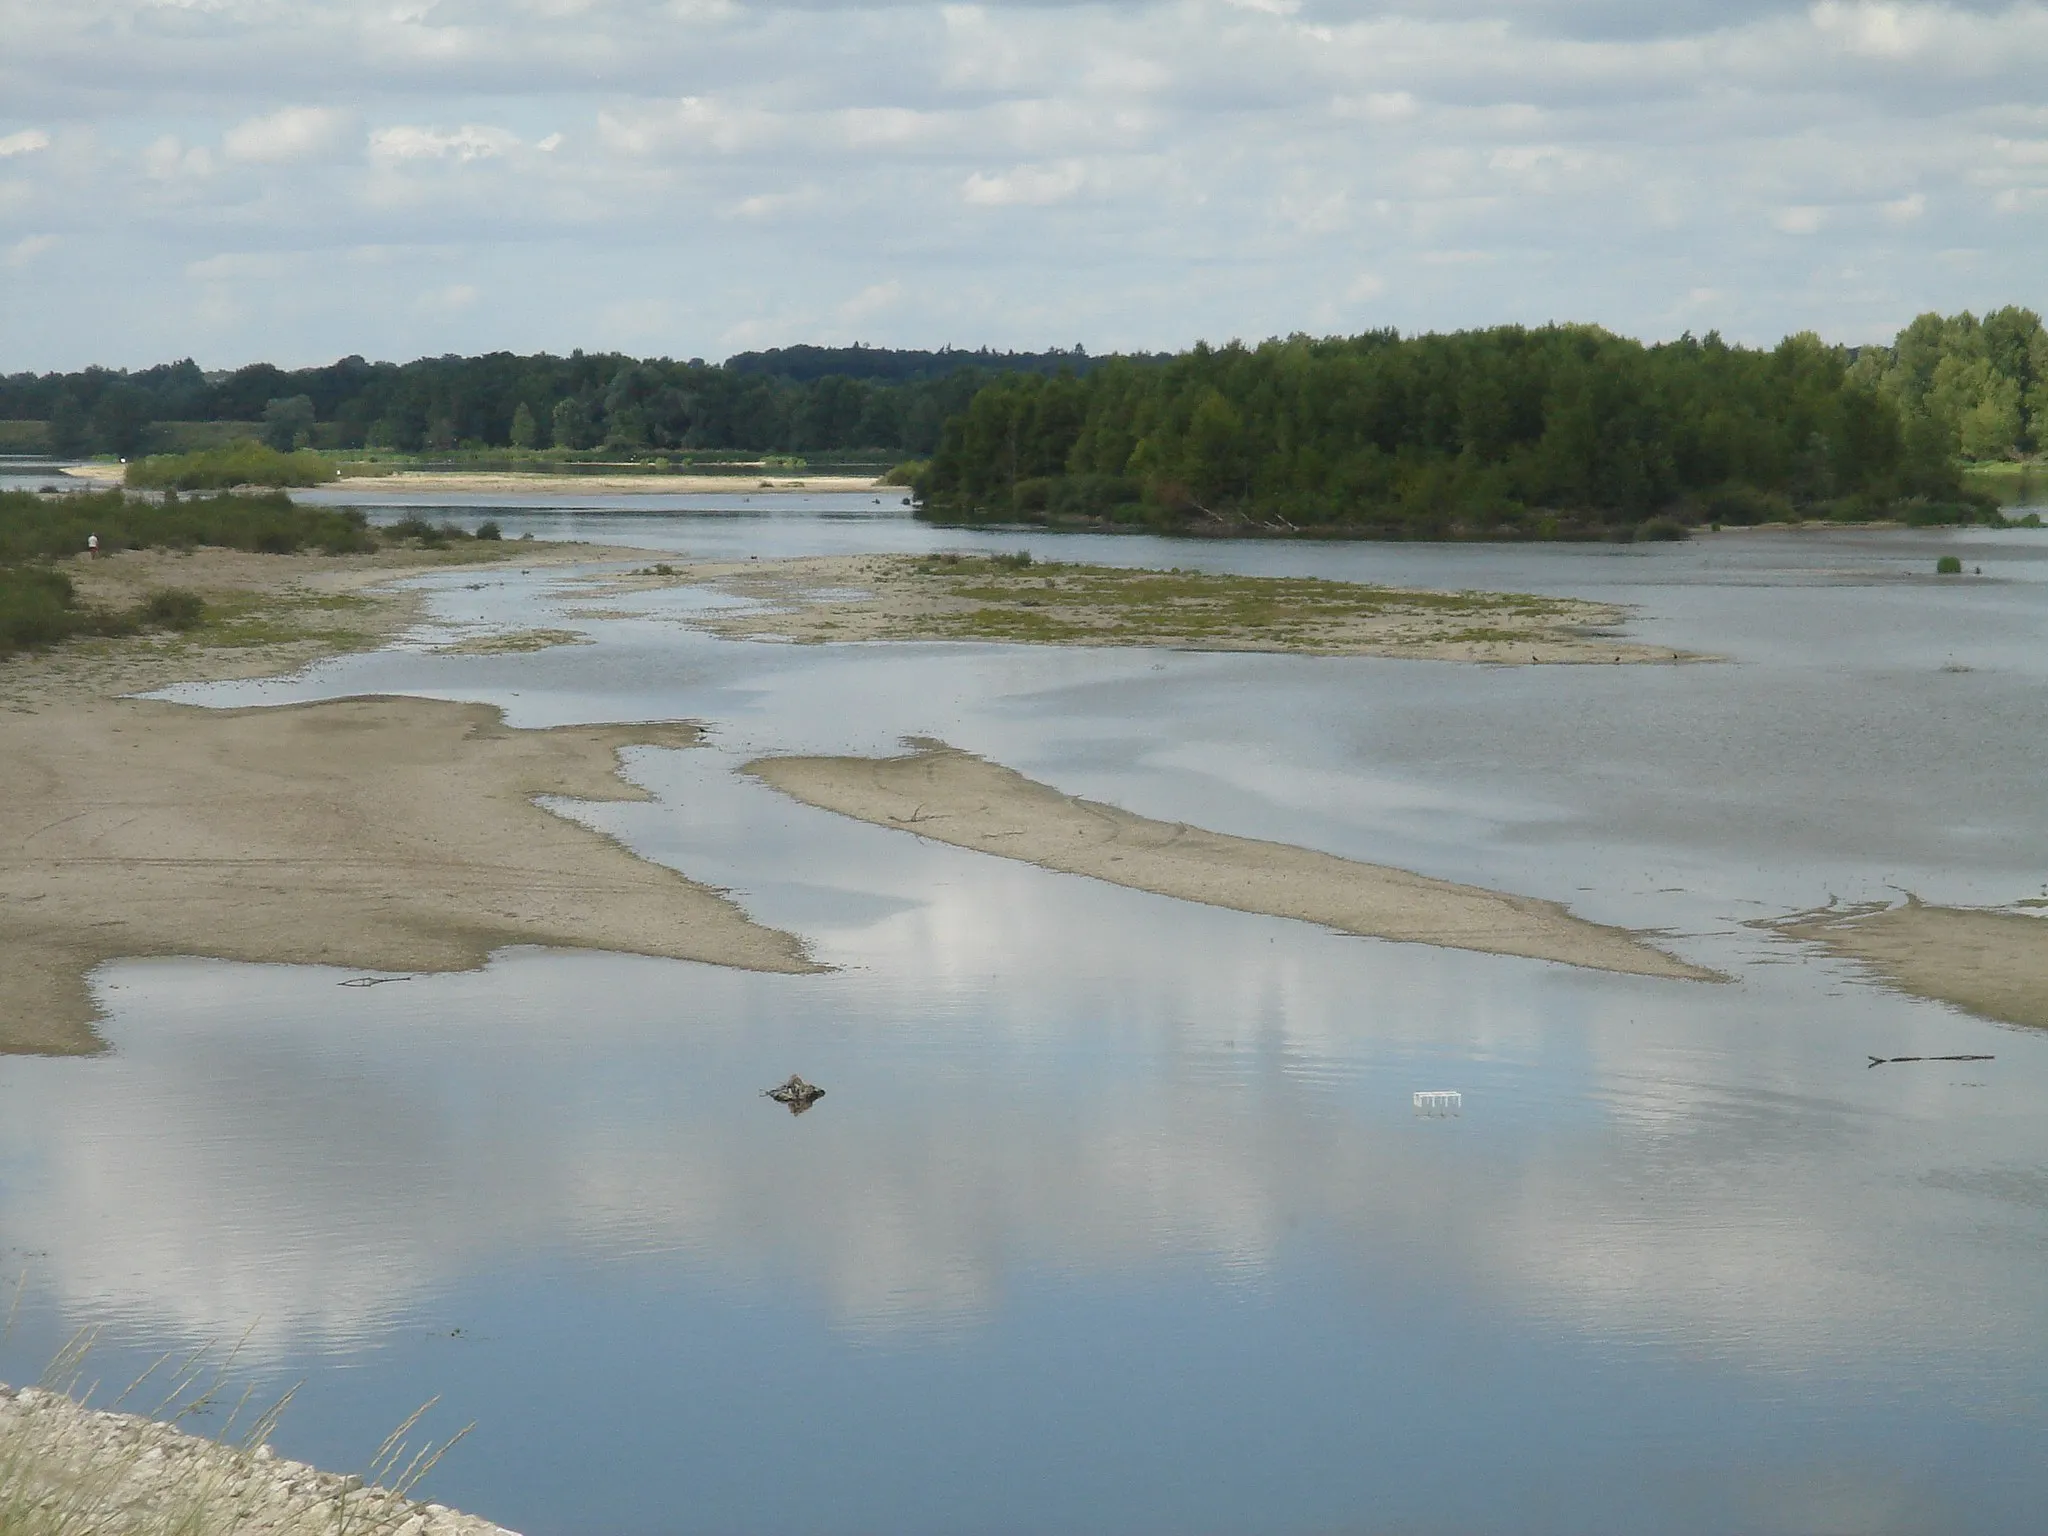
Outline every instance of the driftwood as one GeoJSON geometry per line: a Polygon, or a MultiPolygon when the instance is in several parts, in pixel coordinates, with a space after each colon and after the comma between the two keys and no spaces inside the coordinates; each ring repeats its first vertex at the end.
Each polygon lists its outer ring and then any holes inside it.
{"type": "Polygon", "coordinates": [[[773,1088],[763,1091],[765,1096],[786,1106],[792,1115],[802,1114],[825,1095],[825,1090],[808,1082],[793,1073],[787,1081],[773,1088]]]}
{"type": "Polygon", "coordinates": [[[1930,1061],[1952,1062],[1957,1061],[1987,1061],[1996,1059],[1994,1055],[1982,1054],[1961,1054],[1957,1055],[1927,1056],[1904,1056],[1892,1058],[1885,1058],[1873,1055],[1869,1057],[1869,1067],[1873,1068],[1878,1065],[1930,1061]]]}

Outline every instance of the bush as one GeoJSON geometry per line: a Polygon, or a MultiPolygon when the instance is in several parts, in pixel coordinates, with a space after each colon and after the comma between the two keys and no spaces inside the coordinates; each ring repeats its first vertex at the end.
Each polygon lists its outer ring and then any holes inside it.
{"type": "Polygon", "coordinates": [[[1728,484],[1704,497],[1702,509],[1708,521],[1734,526],[1754,526],[1759,524],[1791,521],[1794,514],[1790,501],[1783,496],[1744,484],[1728,484]]]}
{"type": "Polygon", "coordinates": [[[1940,575],[1961,575],[1963,567],[1958,556],[1941,556],[1936,562],[1936,572],[1940,575]]]}
{"type": "Polygon", "coordinates": [[[145,458],[129,464],[124,482],[131,488],[170,490],[223,489],[245,484],[277,487],[321,485],[338,477],[335,466],[312,452],[283,452],[252,439],[221,448],[145,458]]]}
{"type": "Polygon", "coordinates": [[[473,536],[476,540],[498,541],[502,540],[502,531],[500,525],[494,520],[488,520],[479,525],[473,536]]]}
{"type": "Polygon", "coordinates": [[[1637,526],[1634,532],[1634,539],[1638,542],[1654,542],[1683,541],[1691,538],[1691,530],[1684,524],[1669,516],[1658,516],[1646,520],[1637,526]]]}
{"type": "Polygon", "coordinates": [[[74,586],[63,572],[41,568],[0,569],[0,657],[28,647],[49,644],[76,633],[81,624],[74,606],[74,586]]]}
{"type": "Polygon", "coordinates": [[[197,627],[205,618],[205,603],[198,593],[185,589],[169,588],[150,592],[139,607],[137,617],[143,626],[187,631],[197,627]]]}
{"type": "Polygon", "coordinates": [[[377,547],[362,513],[353,509],[296,507],[284,494],[228,495],[152,502],[113,491],[45,499],[28,492],[0,492],[0,565],[40,558],[65,558],[84,551],[89,536],[98,535],[102,551],[158,547],[189,548],[205,545],[280,554],[313,547],[332,554],[366,551],[377,547]]]}
{"type": "Polygon", "coordinates": [[[906,460],[892,467],[882,478],[881,483],[885,485],[908,488],[913,486],[929,466],[929,460],[906,460]]]}

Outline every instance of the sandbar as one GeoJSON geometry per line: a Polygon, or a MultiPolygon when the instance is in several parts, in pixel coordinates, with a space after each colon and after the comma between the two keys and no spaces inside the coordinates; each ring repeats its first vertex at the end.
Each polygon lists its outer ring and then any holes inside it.
{"type": "Polygon", "coordinates": [[[945,843],[1158,894],[1244,912],[1291,918],[1356,935],[1550,961],[1632,975],[1693,980],[1722,979],[1647,943],[1641,934],[1580,919],[1559,903],[1440,880],[1291,845],[1243,838],[1147,818],[1116,807],[1076,798],[980,757],[923,740],[907,755],[892,757],[766,757],[742,770],[802,803],[945,843]]]}
{"type": "Polygon", "coordinates": [[[752,923],[730,899],[534,803],[538,795],[593,801],[650,799],[616,772],[626,746],[692,746],[698,731],[688,723],[510,730],[495,707],[416,698],[360,697],[296,706],[221,711],[132,698],[56,704],[33,716],[33,729],[0,729],[0,910],[0,1050],[89,1052],[98,1046],[86,973],[109,958],[180,955],[396,972],[472,969],[509,944],[593,948],[778,972],[816,971],[797,938],[752,923]]]}
{"type": "Polygon", "coordinates": [[[727,638],[776,638],[800,643],[939,640],[1372,656],[1513,665],[1686,662],[1710,658],[1626,639],[1615,630],[1629,615],[1617,605],[1529,594],[1403,589],[1311,578],[1251,576],[1018,560],[980,555],[941,554],[932,556],[835,556],[648,566],[627,576],[592,578],[604,596],[679,584],[700,586],[755,600],[754,605],[690,613],[683,621],[727,638]]]}
{"type": "Polygon", "coordinates": [[[873,476],[811,475],[772,469],[736,474],[640,473],[568,473],[501,471],[402,470],[387,474],[347,474],[324,489],[339,489],[373,498],[402,498],[421,493],[541,494],[558,497],[590,494],[709,495],[760,496],[799,493],[867,493],[899,502],[909,493],[899,487],[884,487],[873,476]]]}
{"type": "Polygon", "coordinates": [[[1770,925],[1786,936],[1819,945],[1832,954],[1856,961],[1901,993],[1947,1003],[1987,1019],[2048,1029],[2048,918],[2009,911],[1929,905],[1910,898],[1900,906],[1881,903],[1835,906],[1795,915],[1770,925]]]}

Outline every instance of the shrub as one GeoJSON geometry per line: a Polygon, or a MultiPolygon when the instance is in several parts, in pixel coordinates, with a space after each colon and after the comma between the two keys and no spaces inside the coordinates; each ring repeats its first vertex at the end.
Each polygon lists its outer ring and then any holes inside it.
{"type": "Polygon", "coordinates": [[[1690,538],[1692,532],[1686,525],[1671,517],[1659,516],[1645,520],[1635,528],[1634,537],[1637,542],[1654,542],[1683,541],[1690,538]]]}
{"type": "Polygon", "coordinates": [[[279,553],[314,547],[333,554],[375,549],[364,515],[354,509],[296,507],[284,494],[224,495],[153,502],[110,491],[47,500],[27,492],[0,492],[0,565],[40,558],[65,558],[84,551],[89,535],[97,535],[103,551],[156,547],[189,548],[203,545],[279,553]]]}
{"type": "Polygon", "coordinates": [[[473,537],[479,540],[497,541],[502,540],[502,531],[500,525],[494,520],[485,520],[476,530],[473,537]]]}
{"type": "Polygon", "coordinates": [[[167,588],[150,592],[139,607],[137,617],[144,626],[186,631],[196,628],[205,618],[205,604],[200,595],[187,589],[167,588]]]}
{"type": "Polygon", "coordinates": [[[929,467],[929,460],[913,460],[900,461],[882,477],[881,484],[907,488],[914,486],[919,478],[929,467]]]}
{"type": "Polygon", "coordinates": [[[225,447],[180,454],[153,456],[130,463],[124,481],[131,488],[180,490],[226,489],[240,484],[276,487],[321,485],[338,477],[334,465],[312,452],[281,452],[256,440],[245,440],[225,447]]]}
{"type": "Polygon", "coordinates": [[[1962,563],[1958,556],[1941,556],[1936,562],[1936,573],[1942,575],[1960,575],[1962,571],[1962,563]]]}

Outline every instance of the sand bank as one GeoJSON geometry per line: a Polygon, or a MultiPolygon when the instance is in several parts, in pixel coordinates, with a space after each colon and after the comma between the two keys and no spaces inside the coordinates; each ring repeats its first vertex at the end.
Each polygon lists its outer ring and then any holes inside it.
{"type": "Polygon", "coordinates": [[[883,487],[874,477],[792,474],[771,469],[755,474],[614,473],[592,474],[504,471],[441,471],[435,470],[345,477],[333,485],[366,500],[401,499],[420,493],[473,493],[569,496],[600,494],[694,495],[723,494],[752,497],[791,493],[866,493],[897,503],[909,493],[899,487],[883,487]]]}
{"type": "Polygon", "coordinates": [[[626,578],[601,578],[600,592],[613,595],[667,585],[697,585],[759,600],[768,606],[691,615],[687,621],[727,638],[775,637],[797,641],[958,640],[1379,656],[1508,664],[1662,662],[1704,659],[1619,638],[1610,631],[1628,616],[1616,605],[1516,594],[1403,590],[1315,579],[1252,577],[1058,563],[1016,564],[986,557],[844,556],[648,567],[626,578]]]}
{"type": "Polygon", "coordinates": [[[425,1503],[275,1455],[266,1444],[243,1447],[187,1434],[167,1424],[128,1414],[90,1410],[55,1392],[0,1387],[0,1530],[57,1533],[175,1532],[183,1536],[331,1536],[348,1531],[364,1536],[512,1536],[490,1522],[425,1503]]]}
{"type": "Polygon", "coordinates": [[[1819,945],[1830,953],[1857,961],[1903,993],[1952,1004],[1984,1018],[2048,1029],[2048,918],[1998,910],[1945,908],[1910,899],[1902,905],[1873,904],[1831,907],[1794,916],[1772,925],[1787,936],[1819,945]]]}
{"type": "Polygon", "coordinates": [[[1293,846],[1241,838],[1154,820],[1061,793],[1008,769],[938,743],[915,743],[916,752],[895,758],[763,758],[744,770],[803,803],[950,844],[1150,892],[1234,910],[1293,918],[1358,935],[1554,961],[1628,974],[1687,979],[1718,979],[1623,930],[1584,921],[1557,903],[1458,884],[1293,846]]]}
{"type": "Polygon", "coordinates": [[[602,949],[782,972],[815,970],[796,938],[754,924],[727,898],[533,803],[538,794],[593,801],[649,798],[616,774],[616,753],[630,745],[689,746],[697,733],[686,724],[509,730],[494,707],[405,698],[358,698],[301,706],[223,712],[135,699],[51,706],[33,717],[32,728],[0,731],[0,909],[0,1050],[85,1051],[96,1047],[85,974],[108,958],[181,955],[404,972],[477,968],[495,948],[524,944],[602,949]]]}

